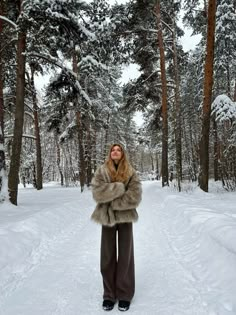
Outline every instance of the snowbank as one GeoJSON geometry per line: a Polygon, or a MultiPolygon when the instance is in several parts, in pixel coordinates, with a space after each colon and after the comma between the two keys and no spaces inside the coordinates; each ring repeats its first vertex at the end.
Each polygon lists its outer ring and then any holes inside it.
{"type": "Polygon", "coordinates": [[[204,298],[204,303],[216,312],[211,314],[236,314],[236,213],[236,193],[223,193],[219,194],[205,193],[198,188],[196,188],[191,194],[170,195],[165,197],[163,211],[160,217],[162,221],[166,236],[178,260],[189,273],[199,289],[201,294],[204,298]],[[172,222],[168,221],[170,217],[172,222]]]}
{"type": "Polygon", "coordinates": [[[0,301],[8,291],[12,291],[17,285],[34,266],[38,264],[40,260],[43,260],[52,247],[55,245],[55,242],[59,242],[61,237],[65,237],[65,233],[70,233],[72,228],[82,224],[81,219],[78,215],[78,201],[70,198],[71,194],[78,191],[78,200],[79,198],[79,188],[63,188],[50,185],[40,192],[30,188],[20,191],[19,205],[15,206],[7,202],[0,205],[0,235],[1,239],[0,252],[0,301]]]}

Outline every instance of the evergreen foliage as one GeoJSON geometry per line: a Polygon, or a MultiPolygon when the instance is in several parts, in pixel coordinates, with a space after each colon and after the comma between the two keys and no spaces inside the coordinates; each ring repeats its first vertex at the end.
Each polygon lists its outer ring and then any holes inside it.
{"type": "MultiPolygon", "coordinates": [[[[92,175],[99,164],[103,163],[110,143],[119,141],[126,147],[132,163],[145,179],[145,172],[161,175],[161,166],[163,122],[162,101],[163,90],[161,74],[156,7],[157,0],[137,0],[110,5],[109,1],[99,0],[90,1],[74,0],[67,1],[61,0],[23,0],[21,12],[17,1],[3,0],[1,10],[5,20],[2,24],[0,49],[1,65],[0,76],[4,103],[4,137],[0,144],[0,152],[4,143],[4,164],[8,172],[12,153],[13,133],[16,105],[16,84],[17,80],[16,63],[17,48],[16,43],[19,32],[26,31],[24,120],[19,180],[23,184],[31,183],[37,187],[37,155],[38,149],[36,143],[36,111],[38,116],[38,127],[40,131],[43,181],[59,181],[64,185],[80,185],[82,191],[85,184],[90,185],[92,175]],[[121,85],[122,69],[131,63],[137,64],[140,76],[121,85]],[[37,76],[50,76],[50,81],[46,82],[44,91],[36,90],[37,76]],[[143,114],[143,126],[139,128],[135,125],[133,118],[137,110],[143,114]]],[[[199,175],[201,128],[203,113],[204,70],[208,15],[208,1],[176,1],[161,1],[161,21],[166,73],[168,124],[168,165],[170,177],[178,178],[178,159],[176,152],[178,129],[182,146],[181,159],[183,180],[197,180],[199,175]],[[182,11],[185,26],[191,27],[193,34],[201,34],[201,41],[195,48],[185,53],[179,39],[185,34],[178,21],[182,11]]],[[[214,83],[212,91],[211,123],[209,134],[209,177],[222,181],[223,186],[229,190],[236,189],[235,139],[236,65],[235,5],[229,0],[217,1],[215,40],[214,71],[214,83]]]]}

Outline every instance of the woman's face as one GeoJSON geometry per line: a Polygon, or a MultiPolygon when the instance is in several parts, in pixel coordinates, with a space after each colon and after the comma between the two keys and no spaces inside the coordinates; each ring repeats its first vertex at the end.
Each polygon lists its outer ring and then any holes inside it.
{"type": "Polygon", "coordinates": [[[118,146],[114,146],[111,151],[111,159],[116,163],[118,163],[122,157],[122,149],[118,146]]]}

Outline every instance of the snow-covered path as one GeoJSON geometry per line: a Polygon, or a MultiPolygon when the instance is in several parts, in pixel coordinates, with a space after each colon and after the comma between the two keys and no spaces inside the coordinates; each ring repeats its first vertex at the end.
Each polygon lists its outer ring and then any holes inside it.
{"type": "Polygon", "coordinates": [[[165,199],[162,195],[160,186],[155,194],[152,185],[145,187],[145,191],[142,205],[140,209],[140,213],[141,222],[136,229],[136,253],[137,257],[136,261],[137,273],[137,303],[136,314],[146,314],[177,315],[194,314],[198,315],[209,314],[207,309],[192,276],[187,269],[184,268],[181,262],[177,259],[176,254],[168,240],[166,233],[166,227],[171,230],[171,218],[163,217],[166,210],[165,203],[165,199]],[[149,306],[148,300],[151,302],[149,306]]]}
{"type": "MultiPolygon", "coordinates": [[[[34,195],[34,202],[39,205],[36,210],[40,223],[46,212],[41,208],[45,202],[47,214],[64,208],[72,218],[64,223],[53,222],[61,228],[56,229],[52,237],[45,237],[36,250],[26,259],[26,263],[12,269],[14,274],[0,292],[0,315],[70,315],[105,314],[101,308],[102,298],[102,282],[99,269],[100,227],[89,220],[94,205],[89,190],[81,196],[77,189],[64,189],[58,188],[45,191],[34,195]],[[51,206],[46,202],[51,195],[51,206]]],[[[198,233],[184,223],[183,212],[178,211],[186,201],[191,208],[191,202],[196,207],[201,207],[198,203],[204,201],[174,193],[170,194],[161,188],[159,183],[148,182],[143,185],[144,192],[142,204],[139,208],[140,219],[138,223],[134,225],[136,276],[136,293],[130,308],[129,314],[166,315],[217,315],[236,314],[235,306],[228,296],[222,296],[220,286],[215,285],[216,279],[207,276],[210,271],[208,264],[203,264],[199,256],[197,255],[201,240],[198,233]],[[177,226],[182,221],[183,226],[177,226]],[[191,238],[186,240],[186,234],[191,238]]],[[[227,214],[235,224],[235,212],[231,208],[227,214]]],[[[22,204],[26,203],[30,193],[25,191],[22,197],[22,204]]],[[[120,314],[116,305],[111,314],[120,314]]],[[[30,215],[26,213],[22,222],[26,222],[30,215]]],[[[234,273],[232,280],[236,278],[234,273]]],[[[23,231],[24,223],[21,227],[23,231]]]]}

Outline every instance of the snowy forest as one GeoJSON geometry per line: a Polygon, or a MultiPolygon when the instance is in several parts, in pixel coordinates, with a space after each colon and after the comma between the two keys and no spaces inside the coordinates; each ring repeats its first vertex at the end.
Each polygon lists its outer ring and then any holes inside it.
{"type": "MultiPolygon", "coordinates": [[[[0,249],[0,315],[104,315],[103,280],[101,258],[107,257],[102,248],[104,222],[92,219],[97,210],[109,217],[107,223],[120,222],[112,226],[116,234],[107,234],[107,240],[112,241],[112,263],[107,264],[107,271],[119,264],[121,256],[133,261],[132,275],[135,268],[135,294],[132,299],[117,294],[117,287],[112,299],[112,314],[120,315],[120,301],[127,302],[130,315],[236,315],[236,67],[236,0],[0,0],[0,249]],[[104,180],[106,189],[96,178],[108,156],[109,148],[118,148],[118,156],[125,147],[131,166],[123,170],[123,175],[128,175],[132,165],[132,175],[124,186],[117,177],[104,180]],[[129,200],[125,208],[116,208],[113,204],[119,200],[113,189],[115,185],[122,188],[121,198],[129,200]],[[105,201],[94,197],[94,186],[105,192],[110,192],[115,197],[105,201]],[[126,226],[130,232],[121,236],[121,229],[126,226]],[[109,213],[116,219],[123,217],[121,221],[110,221],[109,213]],[[137,191],[139,204],[132,205],[133,199],[137,199],[137,191]],[[134,255],[129,251],[121,251],[132,246],[134,255]],[[134,181],[139,188],[134,193],[134,181]],[[128,224],[130,212],[134,214],[128,224]]],[[[124,283],[128,283],[127,268],[122,263],[111,278],[115,281],[122,275],[124,283]]],[[[119,159],[113,158],[114,172],[119,175],[119,159]]]]}
{"type": "Polygon", "coordinates": [[[18,183],[31,184],[38,190],[42,189],[44,183],[55,181],[65,186],[78,186],[81,192],[89,185],[97,166],[104,162],[110,143],[121,143],[126,147],[131,163],[143,178],[151,173],[154,179],[161,178],[162,186],[168,186],[170,181],[174,181],[176,190],[180,191],[184,181],[197,182],[202,190],[208,192],[208,180],[220,181],[226,191],[234,191],[236,187],[236,6],[235,0],[184,1],[133,0],[120,4],[111,4],[105,0],[84,1],[80,0],[1,0],[0,6],[0,198],[2,203],[8,197],[13,204],[17,204],[18,183]],[[180,25],[191,28],[193,34],[201,34],[201,40],[192,50],[185,52],[180,42],[185,30],[180,25]],[[122,69],[130,64],[136,64],[139,71],[138,77],[121,85],[122,69]],[[43,90],[36,89],[36,83],[39,78],[50,77],[43,90]],[[134,117],[137,112],[142,112],[143,122],[141,128],[136,125],[134,117]]]}

